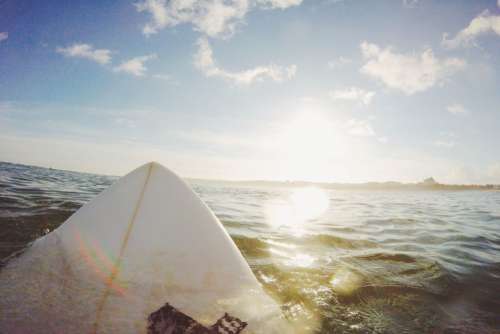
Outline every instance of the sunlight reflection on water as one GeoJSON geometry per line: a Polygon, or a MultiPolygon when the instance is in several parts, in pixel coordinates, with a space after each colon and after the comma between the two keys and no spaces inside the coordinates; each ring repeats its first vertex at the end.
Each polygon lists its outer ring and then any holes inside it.
{"type": "Polygon", "coordinates": [[[285,197],[270,200],[267,204],[266,209],[266,218],[268,223],[274,227],[286,227],[291,229],[294,235],[299,236],[303,234],[303,229],[308,222],[321,217],[327,210],[329,206],[329,197],[325,190],[315,187],[304,187],[295,189],[285,197]]]}
{"type": "MultiPolygon", "coordinates": [[[[277,199],[270,200],[266,208],[267,223],[276,228],[287,228],[294,237],[302,237],[307,229],[308,223],[322,216],[327,210],[329,206],[329,198],[327,193],[323,189],[315,187],[296,188],[286,195],[277,199]]],[[[274,257],[281,258],[286,266],[307,268],[312,266],[316,262],[317,258],[302,251],[291,245],[270,240],[267,242],[274,247],[268,249],[274,257]]]]}
{"type": "MultiPolygon", "coordinates": [[[[500,263],[500,192],[466,191],[362,191],[329,189],[327,185],[305,188],[293,188],[289,185],[243,185],[214,181],[193,181],[192,186],[225,226],[267,292],[279,302],[287,317],[305,329],[300,333],[403,333],[420,334],[429,333],[496,333],[500,327],[498,320],[500,263]]],[[[4,234],[0,240],[0,254],[6,256],[19,249],[46,229],[53,229],[77,209],[109,185],[113,178],[0,163],[0,225],[4,234]]],[[[95,262],[106,269],[104,255],[95,253],[95,262]]],[[[93,245],[85,240],[88,250],[94,250],[93,245]]]]}

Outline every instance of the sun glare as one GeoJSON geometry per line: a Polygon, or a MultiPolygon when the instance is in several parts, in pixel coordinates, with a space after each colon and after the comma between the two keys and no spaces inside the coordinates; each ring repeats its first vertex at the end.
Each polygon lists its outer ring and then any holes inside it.
{"type": "Polygon", "coordinates": [[[329,200],[327,195],[325,191],[319,188],[313,187],[308,187],[295,190],[290,197],[290,201],[293,207],[298,219],[305,221],[311,220],[316,218],[322,215],[327,209],[329,205],[329,200]]]}
{"type": "Polygon", "coordinates": [[[315,187],[296,188],[288,195],[278,199],[269,202],[266,209],[267,220],[270,225],[278,227],[285,226],[297,231],[301,231],[309,221],[319,218],[325,213],[329,206],[329,197],[325,190],[315,187]]]}
{"type": "Polygon", "coordinates": [[[339,137],[339,133],[335,131],[335,127],[331,120],[319,112],[298,113],[294,118],[284,125],[278,132],[275,142],[282,163],[283,175],[295,180],[320,181],[325,181],[331,174],[331,169],[328,168],[332,154],[339,154],[339,146],[342,141],[339,137]]]}

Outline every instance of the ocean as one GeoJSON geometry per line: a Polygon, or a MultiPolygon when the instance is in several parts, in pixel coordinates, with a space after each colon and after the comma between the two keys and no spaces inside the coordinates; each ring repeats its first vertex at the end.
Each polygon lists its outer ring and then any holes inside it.
{"type": "MultiPolygon", "coordinates": [[[[256,185],[217,181],[187,180],[195,191],[214,212],[226,228],[266,291],[278,301],[286,317],[306,331],[316,333],[500,333],[500,191],[485,191],[335,190],[322,185],[297,187],[286,185],[256,185]]],[[[112,184],[116,177],[80,173],[0,162],[0,259],[4,264],[11,255],[21,252],[34,240],[56,228],[81,206],[112,184]]]]}

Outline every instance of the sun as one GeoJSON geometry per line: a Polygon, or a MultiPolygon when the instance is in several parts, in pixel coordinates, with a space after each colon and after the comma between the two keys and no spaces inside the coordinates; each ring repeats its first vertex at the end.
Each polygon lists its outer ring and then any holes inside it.
{"type": "Polygon", "coordinates": [[[324,181],[332,178],[331,161],[332,156],[340,152],[339,146],[342,146],[343,140],[334,122],[324,115],[324,113],[309,110],[295,114],[295,117],[284,123],[273,140],[275,145],[280,162],[283,177],[293,180],[316,181],[324,181]]]}

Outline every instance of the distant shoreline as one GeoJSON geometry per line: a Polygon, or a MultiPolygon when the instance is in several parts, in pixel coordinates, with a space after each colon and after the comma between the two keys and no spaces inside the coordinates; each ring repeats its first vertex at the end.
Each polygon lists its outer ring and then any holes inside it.
{"type": "MultiPolygon", "coordinates": [[[[427,191],[500,191],[500,184],[487,184],[483,185],[473,184],[444,184],[437,182],[431,177],[417,183],[406,183],[394,181],[378,182],[352,183],[324,182],[294,181],[253,180],[228,180],[210,179],[194,178],[184,177],[188,182],[206,182],[245,186],[278,187],[302,187],[315,186],[328,189],[343,190],[392,190],[396,191],[400,190],[405,191],[409,190],[414,191],[420,190],[427,191]]],[[[117,177],[113,175],[97,174],[85,172],[67,170],[30,165],[5,161],[0,161],[0,163],[31,167],[75,173],[98,175],[104,176],[117,177]]]]}
{"type": "Polygon", "coordinates": [[[492,184],[483,185],[467,184],[444,184],[438,183],[428,184],[423,182],[415,183],[404,183],[392,181],[384,182],[350,183],[337,183],[319,182],[297,181],[266,181],[262,180],[254,181],[242,181],[220,180],[198,179],[189,179],[187,180],[198,182],[218,182],[228,184],[246,186],[279,187],[302,187],[315,186],[328,189],[343,190],[384,190],[405,191],[409,190],[414,191],[473,191],[500,191],[500,185],[492,184]]]}

